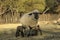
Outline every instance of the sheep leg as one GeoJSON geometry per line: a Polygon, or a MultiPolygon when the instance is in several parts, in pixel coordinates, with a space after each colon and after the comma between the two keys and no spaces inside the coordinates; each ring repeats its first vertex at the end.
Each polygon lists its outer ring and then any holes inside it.
{"type": "Polygon", "coordinates": [[[15,36],[18,37],[19,35],[19,30],[17,30],[15,36]]]}
{"type": "Polygon", "coordinates": [[[23,30],[24,30],[22,26],[18,26],[16,32],[15,36],[17,37],[20,36],[20,32],[21,34],[21,36],[24,37],[24,33],[23,30]]]}
{"type": "Polygon", "coordinates": [[[42,31],[40,27],[38,26],[40,25],[37,26],[39,31],[40,31],[40,35],[42,35],[42,31]]]}

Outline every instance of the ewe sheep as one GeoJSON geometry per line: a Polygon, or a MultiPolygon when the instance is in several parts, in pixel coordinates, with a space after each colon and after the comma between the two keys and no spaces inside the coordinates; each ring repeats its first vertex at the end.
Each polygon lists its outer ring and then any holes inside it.
{"type": "MultiPolygon", "coordinates": [[[[26,29],[30,26],[31,27],[35,27],[37,25],[40,12],[37,10],[35,10],[31,12],[25,14],[21,17],[20,22],[22,25],[21,27],[23,28],[17,28],[16,35],[20,34],[19,33],[19,29],[22,29],[21,33],[23,37],[24,32],[23,34],[23,30],[25,30],[23,27],[26,27],[26,29]]],[[[27,34],[31,35],[29,34],[30,32],[32,30],[27,29],[29,30],[29,33],[27,33],[27,34]]],[[[25,31],[25,32],[26,32],[27,31],[25,31]]],[[[33,30],[33,32],[34,32],[34,31],[33,30]]]]}

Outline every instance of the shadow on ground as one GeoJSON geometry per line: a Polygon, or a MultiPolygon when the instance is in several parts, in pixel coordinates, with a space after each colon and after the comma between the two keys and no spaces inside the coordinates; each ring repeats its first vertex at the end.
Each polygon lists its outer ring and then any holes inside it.
{"type": "Polygon", "coordinates": [[[60,40],[60,32],[47,31],[43,30],[42,29],[43,35],[38,34],[38,36],[35,36],[31,37],[33,36],[27,37],[21,37],[21,36],[16,38],[15,35],[15,30],[9,30],[13,32],[9,33],[8,33],[5,31],[1,33],[0,34],[0,40],[60,40]]]}

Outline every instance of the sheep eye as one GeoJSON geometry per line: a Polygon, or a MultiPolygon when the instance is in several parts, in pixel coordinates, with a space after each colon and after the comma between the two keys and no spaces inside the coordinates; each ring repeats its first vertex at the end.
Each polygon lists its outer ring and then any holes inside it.
{"type": "Polygon", "coordinates": [[[28,14],[31,15],[32,15],[32,13],[28,14]]]}

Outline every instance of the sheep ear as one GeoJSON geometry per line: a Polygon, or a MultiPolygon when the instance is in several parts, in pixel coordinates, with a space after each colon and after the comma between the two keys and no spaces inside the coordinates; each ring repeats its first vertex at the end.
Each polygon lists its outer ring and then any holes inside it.
{"type": "Polygon", "coordinates": [[[33,13],[28,14],[31,16],[32,14],[33,13]]]}

